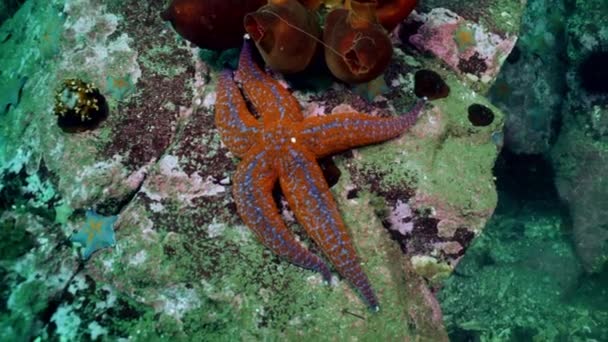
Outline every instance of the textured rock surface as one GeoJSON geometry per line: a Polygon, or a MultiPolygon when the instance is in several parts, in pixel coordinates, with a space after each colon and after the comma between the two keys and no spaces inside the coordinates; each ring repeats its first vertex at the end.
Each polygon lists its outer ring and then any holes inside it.
{"type": "Polygon", "coordinates": [[[573,235],[575,246],[586,270],[595,272],[601,270],[608,260],[608,214],[605,209],[608,202],[608,181],[606,177],[608,170],[608,90],[601,91],[601,86],[605,81],[593,84],[583,81],[597,76],[608,74],[606,65],[594,63],[592,67],[587,69],[582,67],[590,57],[596,54],[607,56],[608,36],[608,23],[600,18],[608,9],[608,4],[604,1],[577,1],[567,24],[568,45],[567,54],[570,67],[567,73],[568,92],[563,105],[563,125],[555,146],[551,152],[551,159],[557,172],[556,185],[562,198],[566,202],[571,214],[573,235]]]}
{"type": "Polygon", "coordinates": [[[516,42],[521,20],[522,3],[515,1],[491,1],[481,4],[472,1],[466,2],[459,2],[440,0],[423,1],[420,6],[421,11],[407,19],[406,24],[401,32],[402,39],[424,51],[432,54],[467,80],[468,86],[485,93],[494,81],[503,62],[509,54],[516,42]],[[410,26],[416,26],[415,33],[410,30],[410,26]]]}
{"type": "Polygon", "coordinates": [[[608,272],[595,275],[586,274],[571,242],[567,212],[563,210],[551,176],[552,172],[550,163],[539,156],[524,157],[504,152],[496,166],[496,174],[498,179],[499,205],[483,233],[474,243],[438,295],[444,315],[445,323],[452,341],[478,340],[523,341],[595,340],[600,341],[608,339],[608,290],[605,285],[608,280],[608,272]]]}
{"type": "Polygon", "coordinates": [[[438,295],[450,340],[514,340],[523,341],[594,340],[599,341],[608,339],[608,256],[608,238],[606,206],[608,202],[608,188],[606,179],[608,160],[607,135],[608,93],[605,81],[608,69],[603,61],[607,60],[608,27],[603,17],[608,9],[606,1],[565,1],[566,7],[561,7],[561,3],[530,0],[528,14],[543,12],[546,16],[536,15],[516,48],[522,49],[510,56],[491,92],[499,107],[507,108],[506,145],[495,167],[500,204],[481,237],[475,241],[438,295]],[[561,42],[555,33],[562,29],[567,39],[561,42]],[[553,131],[550,124],[556,118],[560,129],[553,131]],[[563,44],[564,53],[560,57],[559,44],[563,44]],[[565,10],[567,17],[562,19],[558,14],[565,10]]]}
{"type": "Polygon", "coordinates": [[[522,32],[513,51],[501,71],[490,92],[490,100],[506,113],[505,130],[505,148],[517,153],[526,154],[546,153],[555,140],[561,117],[562,104],[565,92],[567,63],[565,58],[566,50],[565,33],[566,23],[564,18],[567,14],[564,1],[529,0],[522,23],[522,32]]]}
{"type": "Polygon", "coordinates": [[[24,2],[24,0],[4,0],[0,1],[0,25],[14,14],[24,2]]]}
{"type": "MultiPolygon", "coordinates": [[[[129,336],[135,339],[217,337],[237,339],[320,338],[327,339],[374,338],[446,340],[441,313],[426,281],[437,281],[449,273],[490,216],[497,202],[491,170],[499,147],[503,115],[475,90],[485,92],[513,43],[521,10],[519,1],[487,1],[487,8],[477,12],[465,5],[430,1],[417,15],[433,23],[438,13],[457,13],[460,25],[482,35],[484,44],[461,46],[456,58],[483,56],[484,71],[463,69],[451,59],[430,57],[435,35],[417,39],[413,47],[406,38],[410,25],[403,26],[394,59],[386,75],[391,92],[368,103],[337,83],[326,89],[295,91],[308,113],[329,112],[348,106],[377,116],[405,112],[413,102],[413,71],[423,67],[437,71],[451,88],[451,96],[431,103],[424,116],[409,134],[390,142],[349,152],[333,158],[342,174],[332,190],[381,303],[380,313],[369,313],[351,288],[336,276],[331,285],[323,284],[319,275],[281,261],[258,243],[239,220],[230,193],[235,161],[221,144],[213,123],[215,75],[223,62],[203,59],[158,18],[160,3],[142,7],[138,1],[30,0],[0,28],[2,79],[10,80],[8,92],[0,94],[0,103],[11,104],[0,116],[0,225],[22,237],[15,253],[1,260],[0,336],[6,340],[17,336],[73,339],[129,336]],[[75,77],[96,83],[109,102],[110,117],[99,129],[79,134],[64,134],[56,125],[52,111],[54,90],[63,79],[75,77]],[[116,247],[99,251],[83,264],[76,247],[67,242],[71,234],[84,223],[86,209],[91,208],[104,215],[120,215],[116,224],[116,247]],[[485,125],[474,124],[475,107],[492,114],[485,125]]],[[[281,213],[297,234],[302,232],[284,205],[281,213]]],[[[302,235],[302,242],[315,251],[315,246],[302,235]]]]}

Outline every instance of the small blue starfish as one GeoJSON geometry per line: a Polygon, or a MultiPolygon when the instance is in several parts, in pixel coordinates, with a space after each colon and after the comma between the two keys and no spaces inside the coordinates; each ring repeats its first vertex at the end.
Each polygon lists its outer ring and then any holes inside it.
{"type": "Polygon", "coordinates": [[[100,249],[113,246],[116,242],[113,226],[118,217],[116,216],[103,216],[99,215],[92,210],[88,210],[86,213],[86,220],[84,225],[81,230],[73,235],[70,240],[81,244],[84,248],[82,257],[85,260],[89,258],[91,254],[100,249]]]}

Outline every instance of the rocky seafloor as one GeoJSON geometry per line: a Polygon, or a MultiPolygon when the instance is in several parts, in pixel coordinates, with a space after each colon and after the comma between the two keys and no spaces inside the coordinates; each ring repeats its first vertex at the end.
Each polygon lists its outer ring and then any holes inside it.
{"type": "MultiPolygon", "coordinates": [[[[351,108],[382,117],[408,111],[414,101],[415,72],[425,69],[438,73],[450,89],[449,97],[430,101],[418,123],[406,134],[387,143],[350,150],[324,162],[334,175],[331,190],[382,306],[378,313],[370,312],[352,287],[335,273],[329,285],[316,273],[281,260],[260,244],[239,218],[231,194],[237,159],[226,150],[214,125],[217,74],[226,64],[234,68],[238,51],[212,53],[193,47],[158,17],[166,1],[64,0],[2,1],[0,49],[0,340],[115,340],[119,339],[240,340],[318,339],[325,340],[466,340],[470,338],[563,337],[570,325],[569,337],[601,339],[607,319],[599,306],[562,306],[563,293],[585,286],[584,296],[600,296],[605,265],[606,221],[599,207],[608,193],[601,175],[605,165],[606,94],[582,94],[576,67],[590,52],[607,45],[606,28],[587,27],[596,21],[582,13],[601,11],[601,1],[563,4],[571,16],[563,29],[572,39],[567,61],[552,58],[566,81],[533,94],[563,92],[562,102],[551,99],[545,110],[550,116],[529,128],[529,118],[514,119],[509,106],[493,98],[503,75],[519,36],[531,22],[523,20],[525,3],[513,0],[463,1],[424,1],[392,35],[395,56],[384,75],[390,90],[372,99],[363,99],[353,88],[324,76],[306,80],[284,79],[309,116],[351,108]],[[530,132],[530,146],[556,170],[547,176],[555,191],[547,211],[524,205],[525,210],[506,210],[509,201],[502,202],[492,220],[498,201],[510,196],[496,190],[496,177],[510,177],[493,170],[501,149],[523,153],[511,132],[530,132]],[[107,102],[108,116],[98,127],[78,133],[61,130],[54,112],[55,91],[70,78],[94,83],[107,102]],[[105,237],[115,242],[82,259],[88,248],[71,240],[91,222],[92,214],[115,221],[105,237]],[[533,292],[523,299],[510,292],[542,281],[545,297],[533,292]],[[540,323],[560,321],[552,336],[540,323]],[[512,221],[534,222],[519,228],[511,233],[512,221]],[[538,254],[539,246],[550,241],[552,251],[538,254]],[[557,116],[563,124],[559,131],[552,130],[557,116]]],[[[280,196],[276,197],[283,218],[306,246],[318,252],[280,196]]],[[[520,159],[501,157],[498,162],[526,163],[520,159]]],[[[505,100],[512,85],[498,92],[505,100]]]]}

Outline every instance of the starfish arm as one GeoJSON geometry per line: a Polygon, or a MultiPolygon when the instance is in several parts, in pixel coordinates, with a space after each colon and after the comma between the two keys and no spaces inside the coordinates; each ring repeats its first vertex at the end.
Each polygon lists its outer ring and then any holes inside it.
{"type": "Polygon", "coordinates": [[[425,101],[421,99],[410,112],[399,117],[385,118],[379,118],[359,113],[342,113],[309,118],[300,124],[298,140],[318,157],[325,156],[359,146],[382,142],[398,136],[410,127],[416,122],[422,111],[425,101]]]}
{"type": "Polygon", "coordinates": [[[242,95],[236,84],[233,80],[230,71],[225,70],[219,75],[217,98],[215,108],[215,122],[224,143],[236,156],[241,157],[254,145],[259,130],[257,121],[249,111],[242,95]]]}
{"type": "Polygon", "coordinates": [[[278,121],[276,120],[288,119],[292,121],[301,121],[303,117],[299,103],[280,83],[264,72],[261,69],[255,62],[252,57],[252,50],[251,43],[245,40],[241,51],[237,73],[237,78],[241,83],[245,94],[259,113],[265,123],[270,123],[278,121]]]}
{"type": "Polygon", "coordinates": [[[269,248],[276,254],[299,266],[320,272],[328,282],[331,278],[331,272],[323,260],[300,244],[289,231],[280,217],[272,195],[272,190],[278,175],[271,169],[268,160],[267,152],[258,149],[257,153],[252,153],[240,163],[235,174],[233,194],[239,215],[247,226],[252,229],[263,244],[269,248]]]}
{"type": "Polygon", "coordinates": [[[280,175],[279,179],[283,192],[287,199],[297,218],[309,235],[320,247],[335,266],[341,275],[350,281],[361,293],[371,308],[377,308],[378,302],[367,277],[360,266],[353,244],[339,213],[336,205],[314,156],[309,152],[297,149],[292,147],[282,155],[280,165],[280,175]]]}

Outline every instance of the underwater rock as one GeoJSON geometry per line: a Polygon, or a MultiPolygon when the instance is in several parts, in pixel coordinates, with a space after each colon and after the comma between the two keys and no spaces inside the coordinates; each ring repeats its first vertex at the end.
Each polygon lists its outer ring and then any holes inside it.
{"type": "Polygon", "coordinates": [[[14,15],[25,1],[26,0],[4,0],[0,1],[0,25],[1,25],[8,19],[14,15]]]}
{"type": "MultiPolygon", "coordinates": [[[[588,58],[598,53],[602,55],[603,48],[608,45],[608,36],[601,33],[608,31],[608,23],[602,19],[605,11],[599,10],[606,7],[606,2],[601,0],[592,0],[579,3],[569,17],[565,26],[568,43],[566,51],[568,66],[566,81],[566,88],[561,110],[561,127],[555,145],[550,152],[551,161],[556,173],[555,183],[561,198],[565,202],[572,220],[572,229],[574,245],[584,267],[587,272],[601,272],[608,263],[608,213],[605,208],[605,204],[608,199],[608,182],[605,176],[608,170],[608,94],[596,91],[593,76],[589,79],[585,71],[588,58]]],[[[605,73],[605,62],[592,68],[599,75],[605,73]]]]}
{"type": "MultiPolygon", "coordinates": [[[[572,228],[574,246],[586,272],[600,272],[608,262],[608,213],[605,209],[605,204],[608,199],[608,182],[605,176],[608,171],[608,148],[605,142],[598,141],[586,134],[572,117],[568,117],[555,145],[551,151],[551,161],[556,172],[555,183],[561,198],[568,208],[572,221],[572,228]]],[[[604,110],[603,115],[608,115],[608,110],[604,110]]],[[[575,100],[571,106],[578,106],[575,100]]]]}
{"type": "Polygon", "coordinates": [[[265,4],[266,0],[239,0],[235,1],[217,0],[173,0],[167,9],[161,13],[162,19],[170,22],[178,33],[187,40],[202,48],[220,50],[240,46],[244,32],[243,19],[246,14],[254,11],[265,4]]]}
{"type": "Polygon", "coordinates": [[[496,81],[489,91],[489,96],[493,103],[507,114],[505,125],[505,147],[514,153],[525,154],[546,153],[555,141],[561,115],[562,105],[566,88],[566,63],[564,59],[566,45],[564,38],[566,8],[564,1],[530,0],[526,8],[522,24],[522,34],[499,74],[496,81]]]}
{"type": "MultiPolygon", "coordinates": [[[[458,341],[463,339],[481,341],[500,335],[500,341],[517,340],[527,341],[588,340],[602,341],[608,339],[608,299],[606,295],[607,269],[601,274],[586,275],[571,240],[570,219],[566,214],[554,183],[553,169],[549,160],[541,155],[516,154],[508,150],[503,150],[495,166],[499,204],[483,233],[463,257],[455,271],[438,293],[451,340],[458,341]],[[587,329],[572,329],[573,326],[585,326],[587,329]]],[[[592,183],[582,179],[582,191],[588,190],[592,183]]]]}
{"type": "Polygon", "coordinates": [[[33,235],[26,230],[16,224],[16,219],[7,215],[0,215],[0,260],[9,262],[21,257],[33,248],[35,247],[35,240],[33,235]]]}
{"type": "MultiPolygon", "coordinates": [[[[510,32],[496,32],[496,27],[489,28],[481,22],[474,22],[463,17],[449,8],[434,8],[427,12],[416,13],[408,17],[407,23],[415,23],[417,27],[413,34],[403,37],[407,43],[412,44],[421,51],[431,53],[460,74],[477,88],[485,92],[494,81],[503,62],[515,44],[516,36],[510,32]]],[[[454,9],[467,5],[454,3],[454,9]]],[[[510,30],[516,31],[515,27],[510,30]]]]}
{"type": "Polygon", "coordinates": [[[294,73],[304,70],[310,63],[316,51],[317,41],[320,36],[320,28],[315,16],[296,0],[269,0],[268,4],[260,8],[256,12],[247,14],[244,19],[244,27],[254,41],[265,62],[271,69],[284,73],[294,73]]]}
{"type": "Polygon", "coordinates": [[[605,204],[608,200],[608,182],[605,176],[608,172],[608,148],[598,149],[588,142],[570,143],[567,139],[581,139],[582,137],[571,134],[563,134],[559,139],[555,149],[552,153],[554,163],[558,168],[556,183],[560,196],[565,202],[572,218],[573,243],[578,255],[587,272],[600,272],[608,261],[608,213],[605,209],[605,204]],[[576,172],[571,176],[566,173],[565,167],[573,168],[576,172]],[[568,154],[576,153],[577,157],[573,160],[568,154]],[[568,164],[576,162],[574,167],[568,164]]]}
{"type": "Polygon", "coordinates": [[[9,111],[11,107],[15,107],[19,102],[21,93],[23,88],[27,82],[27,77],[20,77],[9,77],[8,80],[4,80],[2,85],[0,85],[0,115],[4,115],[9,111]]]}
{"type": "MultiPolygon", "coordinates": [[[[34,247],[1,270],[8,284],[0,292],[3,304],[13,297],[0,320],[0,340],[16,340],[5,335],[58,340],[130,339],[141,340],[303,339],[368,340],[378,339],[448,341],[437,303],[422,274],[434,280],[450,272],[491,214],[496,203],[492,167],[498,151],[491,138],[501,127],[504,116],[449,68],[442,75],[452,95],[432,102],[409,135],[333,157],[340,176],[330,190],[350,230],[358,253],[382,304],[379,313],[370,313],[347,282],[335,275],[330,286],[319,276],[271,255],[239,221],[231,194],[236,161],[222,144],[213,123],[217,69],[199,57],[198,49],[186,49],[155,13],[162,11],[163,2],[114,1],[30,0],[0,28],[0,37],[13,33],[0,50],[0,64],[28,78],[18,105],[0,117],[0,175],[23,174],[27,187],[35,188],[37,208],[32,208],[28,192],[5,211],[34,239],[34,247]],[[83,134],[62,134],[51,113],[56,84],[67,75],[96,82],[113,112],[99,129],[83,134]],[[98,208],[116,197],[120,218],[116,226],[116,249],[93,254],[85,264],[68,238],[80,226],[87,207],[98,208]],[[411,207],[413,227],[411,233],[395,243],[381,222],[399,201],[411,207]],[[493,110],[495,119],[487,126],[474,126],[467,118],[467,108],[476,102],[493,110]],[[64,23],[53,30],[53,54],[38,54],[44,28],[59,19],[64,23]],[[47,164],[49,177],[35,177],[44,173],[40,165],[47,164]],[[420,260],[430,260],[435,268],[421,266],[420,260]]],[[[400,115],[414,103],[414,72],[422,67],[439,71],[442,61],[408,51],[408,46],[396,46],[393,62],[383,73],[390,91],[367,103],[339,81],[325,88],[302,88],[289,84],[299,103],[318,110],[304,111],[309,115],[335,112],[337,107],[384,117],[400,115]]],[[[302,233],[286,201],[276,196],[281,215],[296,235],[302,233]]],[[[500,13],[492,0],[492,11],[484,10],[486,20],[495,24],[500,13]]],[[[317,246],[303,235],[301,242],[317,254],[317,246]]]]}
{"type": "Polygon", "coordinates": [[[323,36],[323,40],[325,44],[325,58],[327,65],[334,76],[347,83],[361,83],[370,81],[376,78],[383,72],[390,62],[393,51],[392,44],[384,28],[379,24],[376,16],[374,3],[361,1],[351,1],[351,7],[347,9],[335,9],[327,15],[323,36]]]}

